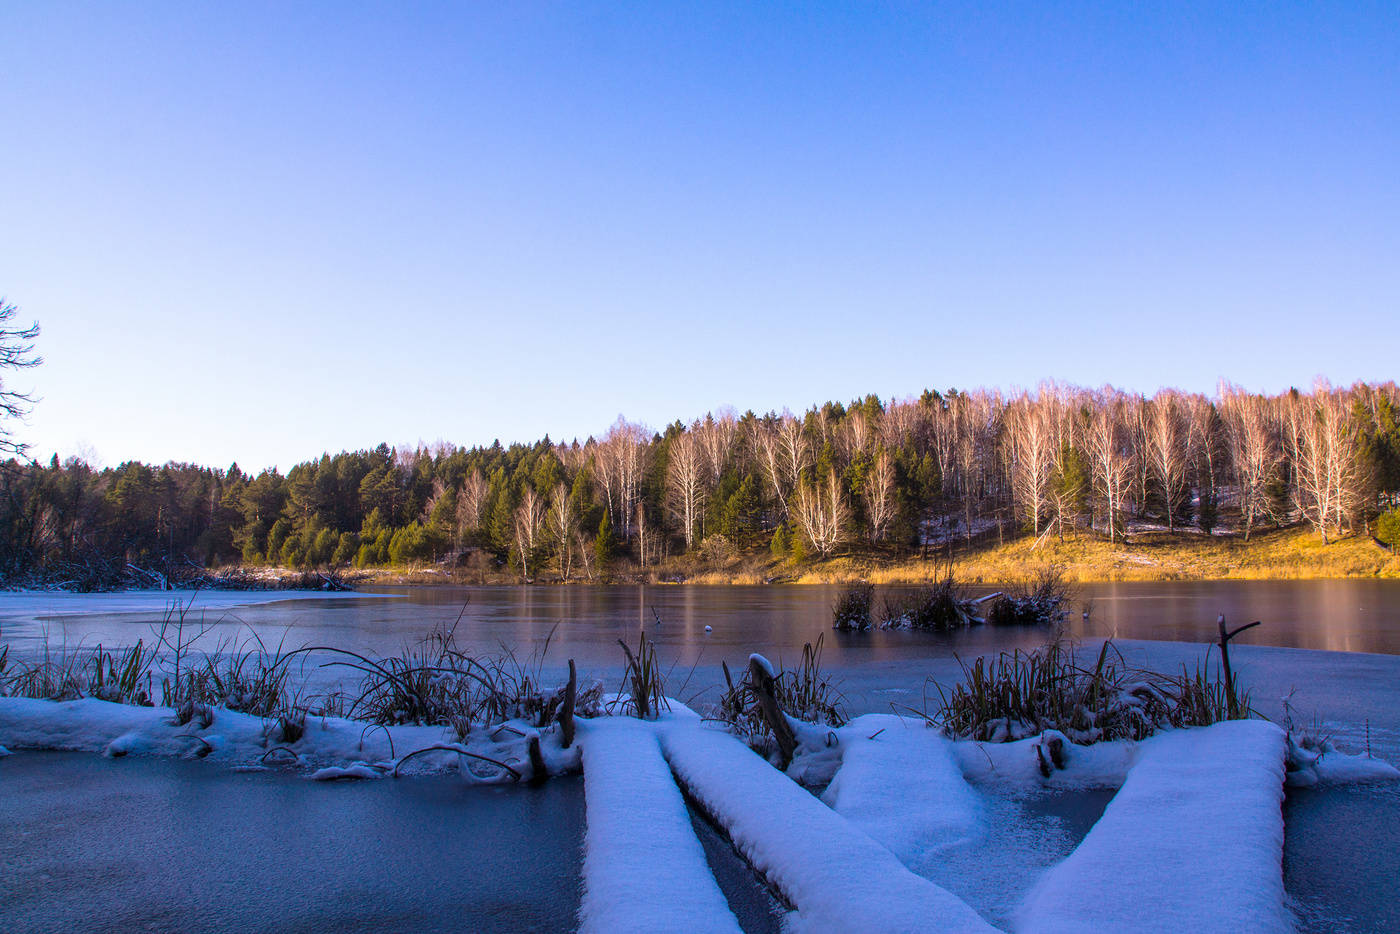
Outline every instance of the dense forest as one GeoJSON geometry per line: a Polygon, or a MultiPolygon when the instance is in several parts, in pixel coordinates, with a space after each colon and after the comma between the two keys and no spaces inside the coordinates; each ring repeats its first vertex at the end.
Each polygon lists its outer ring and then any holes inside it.
{"type": "Polygon", "coordinates": [[[799,415],[724,412],[655,432],[621,418],[599,439],[463,448],[375,449],[324,455],[281,472],[133,462],[97,469],[78,459],[31,464],[12,457],[0,471],[0,573],[10,580],[104,587],[134,573],[171,575],[238,564],[309,568],[435,565],[489,567],[530,579],[595,579],[690,553],[700,561],[763,549],[800,563],[854,550],[897,557],[945,542],[1089,534],[1116,541],[1146,522],[1166,530],[1227,531],[1247,538],[1254,530],[1306,522],[1324,539],[1364,532],[1394,542],[1400,478],[1400,390],[1392,383],[1336,388],[1320,383],[1311,390],[1263,397],[1224,384],[1215,398],[1165,389],[1152,397],[1044,383],[1033,393],[934,391],[887,405],[873,395],[846,405],[828,402],[799,415]]]}

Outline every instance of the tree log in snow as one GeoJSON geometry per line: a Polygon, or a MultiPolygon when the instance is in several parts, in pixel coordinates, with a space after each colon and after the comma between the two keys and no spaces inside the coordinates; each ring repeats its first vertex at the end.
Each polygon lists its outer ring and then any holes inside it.
{"type": "Polygon", "coordinates": [[[749,666],[751,686],[758,700],[763,718],[773,732],[778,745],[781,758],[781,765],[785,769],[791,761],[796,747],[796,741],[793,731],[784,714],[775,694],[774,677],[767,666],[756,657],[751,657],[749,666]]]}
{"type": "Polygon", "coordinates": [[[564,697],[558,716],[561,729],[562,743],[562,748],[568,749],[573,741],[575,733],[574,715],[577,692],[577,677],[574,659],[568,659],[569,676],[564,697]]]}

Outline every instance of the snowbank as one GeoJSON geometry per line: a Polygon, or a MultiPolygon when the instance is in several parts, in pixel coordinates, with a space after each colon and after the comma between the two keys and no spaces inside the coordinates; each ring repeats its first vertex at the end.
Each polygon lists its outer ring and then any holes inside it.
{"type": "Polygon", "coordinates": [[[967,905],[935,884],[913,874],[889,851],[777,770],[732,735],[704,727],[693,719],[676,718],[660,724],[661,745],[676,777],[725,830],[744,856],[797,908],[794,929],[827,932],[988,932],[994,930],[967,905]]]}
{"type": "Polygon", "coordinates": [[[656,931],[661,927],[682,932],[737,934],[740,929],[710,871],[681,794],[662,755],[654,725],[627,718],[601,718],[597,721],[581,722],[577,742],[582,749],[587,820],[584,866],[584,894],[580,910],[581,932],[603,934],[656,931]]]}
{"type": "MultiPolygon", "coordinates": [[[[561,750],[556,731],[537,731],[522,722],[477,728],[458,749],[443,749],[412,755],[430,747],[451,743],[458,738],[444,727],[410,726],[381,727],[341,718],[306,717],[303,735],[292,741],[281,737],[275,722],[222,708],[213,708],[210,725],[201,729],[199,719],[177,726],[172,709],[130,706],[89,698],[64,702],[0,696],[0,743],[13,749],[41,749],[97,752],[113,757],[139,755],[205,758],[235,767],[285,763],[313,769],[335,768],[348,769],[373,763],[390,766],[411,756],[400,772],[426,772],[456,770],[472,783],[494,783],[514,780],[510,772],[475,756],[483,756],[509,765],[525,778],[531,774],[527,746],[531,736],[540,736],[541,753],[550,775],[579,769],[578,749],[561,750]]],[[[335,777],[369,777],[369,768],[335,777]]]]}
{"type": "Polygon", "coordinates": [[[1204,728],[1166,732],[1139,744],[1139,755],[1123,786],[1080,846],[1041,880],[1023,906],[1019,930],[1028,934],[1047,932],[1284,932],[1293,928],[1285,906],[1281,863],[1284,839],[1282,812],[1286,739],[1281,729],[1264,721],[1235,721],[1204,728]]]}
{"type": "Polygon", "coordinates": [[[1393,781],[1400,780],[1400,771],[1387,762],[1367,756],[1348,754],[1340,751],[1330,741],[1316,745],[1291,733],[1288,738],[1288,759],[1287,784],[1291,787],[1309,787],[1328,784],[1352,784],[1393,781]]]}
{"type": "Polygon", "coordinates": [[[931,849],[942,849],[982,836],[985,828],[981,801],[966,781],[954,755],[953,743],[921,721],[889,715],[867,715],[854,720],[838,732],[842,753],[841,768],[822,797],[834,810],[889,849],[905,863],[931,849]]]}
{"type": "Polygon", "coordinates": [[[1122,785],[1139,754],[1139,744],[1126,741],[1106,741],[1087,746],[1064,743],[1061,747],[1064,758],[1063,768],[1053,768],[1048,776],[1043,774],[1037,749],[1045,743],[1043,737],[1038,735],[1011,742],[991,743],[961,740],[951,744],[953,753],[968,781],[1017,792],[1031,791],[1036,789],[1117,788],[1122,785]]]}

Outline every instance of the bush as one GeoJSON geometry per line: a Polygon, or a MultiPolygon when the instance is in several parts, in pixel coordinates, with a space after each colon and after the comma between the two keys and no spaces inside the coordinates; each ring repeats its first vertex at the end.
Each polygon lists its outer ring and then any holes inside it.
{"type": "Polygon", "coordinates": [[[941,631],[969,625],[972,619],[965,601],[959,595],[957,586],[952,577],[948,576],[932,584],[925,585],[913,593],[900,596],[887,595],[884,602],[885,610],[885,627],[941,631]]]}
{"type": "Polygon", "coordinates": [[[842,631],[863,631],[871,628],[871,607],[873,600],[874,586],[867,582],[856,582],[847,586],[844,592],[838,594],[833,610],[835,628],[842,631]]]}
{"type": "Polygon", "coordinates": [[[701,542],[700,551],[702,559],[711,564],[726,564],[736,556],[736,550],[732,542],[722,534],[715,534],[707,537],[701,542]]]}
{"type": "Polygon", "coordinates": [[[1041,573],[1034,583],[1014,589],[995,601],[987,615],[986,622],[991,625],[1015,625],[1019,626],[1052,624],[1062,621],[1066,615],[1064,607],[1068,604],[1069,596],[1068,589],[1059,569],[1050,569],[1041,573]]]}

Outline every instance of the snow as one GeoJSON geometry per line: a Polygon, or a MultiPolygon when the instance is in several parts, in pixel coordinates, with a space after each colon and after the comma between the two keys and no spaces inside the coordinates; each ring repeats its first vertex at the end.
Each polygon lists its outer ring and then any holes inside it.
{"type": "Polygon", "coordinates": [[[765,671],[770,678],[776,678],[777,676],[773,665],[765,656],[755,653],[749,656],[749,660],[750,664],[755,664],[764,671],[765,671]]]}
{"type": "MultiPolygon", "coordinates": [[[[508,771],[448,748],[412,755],[428,748],[448,744],[457,737],[448,729],[435,726],[406,726],[380,727],[336,717],[307,717],[304,734],[294,742],[281,742],[272,723],[244,713],[214,707],[212,724],[201,730],[198,720],[177,726],[172,709],[128,706],[91,698],[63,702],[0,696],[0,742],[15,749],[41,749],[97,752],[112,757],[135,755],[206,758],[232,767],[290,764],[313,769],[329,767],[351,768],[368,763],[391,764],[409,759],[399,772],[458,771],[467,782],[491,784],[513,780],[508,771]]],[[[558,774],[579,769],[579,749],[560,749],[557,731],[537,731],[520,721],[494,728],[476,728],[459,749],[505,763],[528,777],[527,745],[532,734],[541,736],[541,751],[549,773],[558,774]]]]}
{"type": "Polygon", "coordinates": [[[888,848],[905,863],[931,849],[941,849],[979,837],[984,833],[984,811],[976,794],[965,780],[953,750],[954,744],[921,721],[889,715],[865,715],[844,726],[838,733],[843,753],[841,767],[822,797],[835,811],[888,848]]]}
{"type": "Polygon", "coordinates": [[[580,722],[577,743],[582,748],[587,816],[584,865],[584,894],[580,910],[581,932],[605,934],[667,930],[737,934],[740,928],[710,870],[681,794],[662,755],[654,725],[629,718],[602,718],[580,722]]]}
{"type": "Polygon", "coordinates": [[[707,728],[693,719],[677,718],[663,722],[660,733],[663,750],[678,780],[727,833],[740,852],[798,911],[789,929],[829,932],[857,931],[908,932],[986,932],[994,930],[967,905],[945,890],[913,874],[893,854],[727,733],[707,728]]]}
{"type": "Polygon", "coordinates": [[[998,787],[1014,793],[1025,793],[1044,789],[1117,788],[1122,785],[1138,755],[1139,745],[1125,741],[1101,742],[1088,746],[1065,744],[1065,768],[1052,770],[1048,777],[1042,774],[1036,748],[1043,741],[1039,735],[1011,742],[991,743],[960,741],[951,746],[965,777],[974,784],[998,787]]]}
{"type": "Polygon", "coordinates": [[[376,769],[366,763],[355,763],[347,767],[341,767],[331,766],[317,770],[309,776],[310,780],[317,781],[331,781],[361,779],[376,779],[384,777],[385,771],[381,769],[376,769]]]}
{"type": "Polygon", "coordinates": [[[1080,846],[1041,880],[1022,908],[1020,932],[1227,932],[1283,932],[1293,930],[1285,905],[1282,871],[1285,733],[1264,721],[1233,721],[1198,729],[1170,731],[1144,741],[1124,784],[1080,846]]]}
{"type": "Polygon", "coordinates": [[[1290,732],[1288,739],[1288,761],[1287,784],[1291,787],[1310,787],[1323,784],[1356,784],[1395,781],[1400,780],[1400,771],[1385,761],[1358,754],[1354,755],[1341,752],[1328,740],[1317,746],[1290,732]]]}

